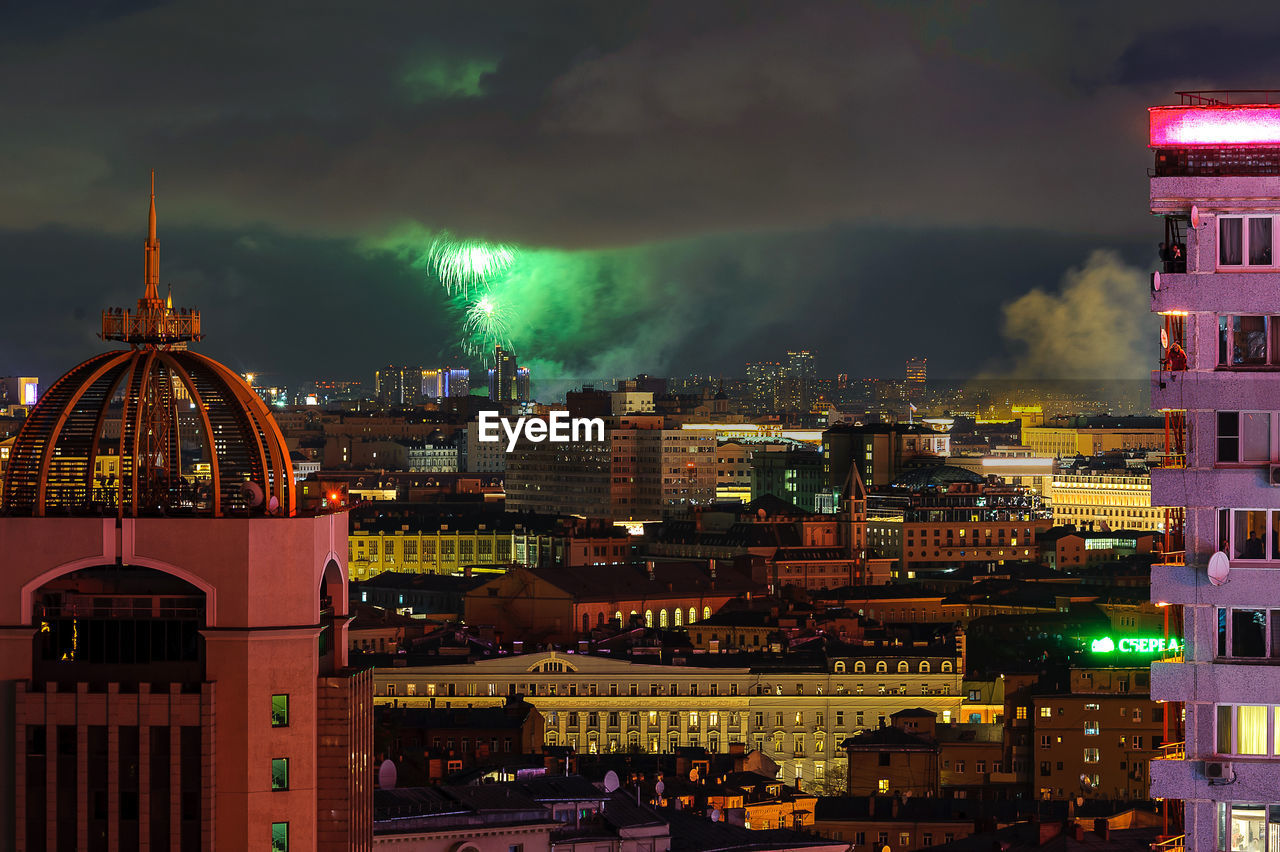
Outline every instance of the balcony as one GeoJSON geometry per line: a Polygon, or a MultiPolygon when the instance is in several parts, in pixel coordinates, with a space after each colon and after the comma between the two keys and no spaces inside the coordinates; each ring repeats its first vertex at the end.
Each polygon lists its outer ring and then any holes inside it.
{"type": "Polygon", "coordinates": [[[1185,852],[1185,835],[1178,835],[1178,836],[1150,844],[1151,852],[1185,852]]]}
{"type": "Polygon", "coordinates": [[[1185,742],[1172,742],[1164,745],[1160,747],[1160,754],[1152,759],[1154,760],[1186,760],[1185,742]]]}

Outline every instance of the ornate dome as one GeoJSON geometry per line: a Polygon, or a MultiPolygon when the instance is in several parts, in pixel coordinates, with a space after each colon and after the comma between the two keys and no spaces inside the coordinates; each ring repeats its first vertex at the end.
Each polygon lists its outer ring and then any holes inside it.
{"type": "Polygon", "coordinates": [[[129,342],[132,348],[100,354],[75,367],[52,385],[28,416],[13,445],[5,477],[2,508],[12,515],[34,515],[90,513],[132,516],[154,514],[218,516],[256,514],[293,515],[295,503],[291,459],[282,435],[264,402],[238,374],[214,360],[186,349],[187,342],[201,339],[199,312],[177,309],[158,297],[158,252],[153,189],[145,266],[146,290],[136,312],[112,310],[103,313],[102,338],[129,342]]]}

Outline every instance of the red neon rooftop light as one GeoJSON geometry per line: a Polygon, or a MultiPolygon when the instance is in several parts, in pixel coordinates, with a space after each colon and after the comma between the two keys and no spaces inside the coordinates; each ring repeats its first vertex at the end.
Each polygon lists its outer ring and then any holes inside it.
{"type": "Polygon", "coordinates": [[[1150,147],[1212,146],[1223,145],[1280,145],[1280,105],[1235,105],[1231,106],[1163,106],[1150,108],[1150,147]]]}

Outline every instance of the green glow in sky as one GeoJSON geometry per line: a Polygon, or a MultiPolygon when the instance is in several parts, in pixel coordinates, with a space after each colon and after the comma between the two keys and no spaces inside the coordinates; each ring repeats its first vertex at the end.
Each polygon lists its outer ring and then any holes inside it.
{"type": "Polygon", "coordinates": [[[493,59],[466,59],[435,56],[419,60],[407,66],[401,75],[401,83],[413,103],[422,103],[428,101],[479,97],[483,95],[483,77],[497,69],[497,61],[493,59]]]}

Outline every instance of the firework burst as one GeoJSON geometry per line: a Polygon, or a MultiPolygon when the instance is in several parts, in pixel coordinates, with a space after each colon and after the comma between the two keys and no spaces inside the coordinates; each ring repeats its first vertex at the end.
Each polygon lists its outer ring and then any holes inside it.
{"type": "Polygon", "coordinates": [[[514,245],[470,239],[459,239],[445,231],[434,239],[428,252],[428,266],[448,292],[465,296],[474,288],[482,286],[511,267],[519,252],[514,245]]]}
{"type": "Polygon", "coordinates": [[[472,355],[481,355],[490,352],[497,344],[510,348],[508,325],[510,314],[502,304],[491,295],[486,295],[469,305],[466,312],[463,330],[464,345],[472,355]]]}

